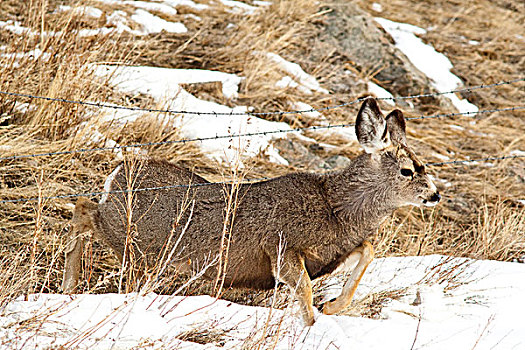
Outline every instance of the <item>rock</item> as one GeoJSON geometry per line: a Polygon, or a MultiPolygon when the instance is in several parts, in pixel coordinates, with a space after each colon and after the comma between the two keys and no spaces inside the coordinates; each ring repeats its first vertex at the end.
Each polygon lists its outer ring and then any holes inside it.
{"type": "Polygon", "coordinates": [[[350,159],[344,156],[338,155],[332,156],[325,160],[315,153],[319,152],[324,153],[324,148],[315,143],[306,145],[306,146],[296,139],[281,139],[274,141],[273,145],[278,148],[279,154],[289,162],[293,166],[307,170],[317,171],[318,170],[325,170],[340,169],[345,167],[350,163],[350,159]]]}
{"type": "MultiPolygon", "coordinates": [[[[427,76],[417,69],[400,50],[395,47],[393,39],[374,20],[372,16],[362,10],[356,5],[348,1],[339,0],[331,3],[323,9],[330,10],[325,16],[319,36],[311,44],[315,47],[311,52],[314,60],[320,60],[322,56],[326,54],[328,48],[336,49],[334,56],[344,61],[349,62],[360,72],[378,72],[373,77],[381,82],[381,86],[396,96],[403,96],[417,94],[424,92],[437,92],[432,86],[427,76]]],[[[421,98],[417,104],[421,105],[428,104],[440,105],[451,109],[455,109],[448,99],[438,96],[434,97],[421,98]]],[[[335,86],[327,86],[331,89],[340,90],[341,82],[332,82],[335,86]]],[[[344,78],[345,75],[342,71],[341,74],[333,74],[344,78]]],[[[401,106],[403,101],[397,101],[401,106]]]]}
{"type": "Polygon", "coordinates": [[[341,169],[349,165],[351,161],[350,160],[350,159],[344,156],[339,155],[335,155],[327,159],[325,162],[329,167],[329,169],[341,169]]]}
{"type": "Polygon", "coordinates": [[[316,170],[327,169],[328,165],[318,156],[311,152],[308,148],[301,144],[290,139],[281,139],[274,141],[274,146],[278,148],[279,154],[289,162],[293,166],[299,168],[303,168],[309,170],[316,170]]]}

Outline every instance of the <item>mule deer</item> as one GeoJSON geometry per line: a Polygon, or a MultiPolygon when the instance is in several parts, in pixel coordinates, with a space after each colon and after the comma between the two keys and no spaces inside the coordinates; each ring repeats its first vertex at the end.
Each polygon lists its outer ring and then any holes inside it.
{"type": "MultiPolygon", "coordinates": [[[[263,182],[238,185],[238,198],[235,213],[230,218],[228,265],[209,267],[204,276],[215,280],[221,272],[227,286],[272,289],[277,281],[285,282],[296,294],[305,323],[312,326],[314,319],[311,280],[345,266],[348,261],[358,259],[358,263],[339,297],[322,305],[324,314],[336,314],[349,305],[359,282],[374,255],[374,250],[368,239],[395,209],[405,205],[436,205],[440,199],[438,191],[425,171],[425,167],[406,143],[404,116],[400,110],[395,110],[384,118],[375,100],[369,97],[363,103],[358,113],[355,130],[358,140],[365,152],[353,160],[345,169],[324,174],[294,173],[263,182]],[[280,254],[278,246],[285,241],[285,249],[280,254]]],[[[121,165],[115,169],[106,182],[105,189],[114,193],[105,195],[98,204],[82,199],[77,202],[72,222],[72,240],[67,248],[63,287],[64,292],[73,292],[77,286],[79,275],[83,233],[91,231],[113,249],[122,262],[128,229],[131,224],[135,233],[134,245],[139,255],[153,264],[165,249],[171,234],[181,235],[177,257],[170,260],[171,265],[187,271],[207,258],[220,255],[228,203],[226,199],[232,189],[231,185],[212,184],[190,171],[165,161],[146,160],[133,180],[137,187],[159,187],[169,185],[191,185],[186,187],[136,192],[132,206],[133,220],[126,220],[126,194],[113,192],[131,187],[126,168],[121,165]]]]}

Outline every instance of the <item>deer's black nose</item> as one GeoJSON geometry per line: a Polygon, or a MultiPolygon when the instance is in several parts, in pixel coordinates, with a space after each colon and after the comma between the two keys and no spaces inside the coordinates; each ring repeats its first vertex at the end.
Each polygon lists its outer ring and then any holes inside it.
{"type": "Polygon", "coordinates": [[[440,192],[435,192],[429,199],[430,202],[436,202],[436,203],[440,201],[441,197],[442,196],[438,193],[440,192]]]}

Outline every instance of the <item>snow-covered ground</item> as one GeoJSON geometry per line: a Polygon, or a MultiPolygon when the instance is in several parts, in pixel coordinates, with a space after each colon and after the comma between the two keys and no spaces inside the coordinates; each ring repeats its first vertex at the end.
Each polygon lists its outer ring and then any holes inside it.
{"type": "MultiPolygon", "coordinates": [[[[147,295],[33,295],[25,302],[23,298],[10,302],[0,313],[0,349],[26,349],[64,346],[70,348],[126,349],[136,347],[201,349],[250,347],[249,342],[261,339],[264,332],[276,335],[271,341],[279,349],[411,349],[525,349],[524,297],[525,293],[525,264],[445,258],[438,256],[421,257],[376,259],[371,265],[358,289],[355,299],[360,300],[372,296],[402,294],[396,298],[387,300],[377,319],[359,317],[318,315],[315,326],[305,328],[294,315],[294,308],[282,310],[243,306],[205,296],[196,297],[147,295]],[[223,334],[222,344],[202,344],[180,340],[182,332],[197,330],[223,334]]],[[[235,102],[243,76],[211,71],[168,69],[153,67],[123,67],[99,65],[94,68],[98,76],[107,79],[119,89],[132,94],[140,93],[152,97],[158,104],[153,108],[209,113],[148,113],[107,108],[99,111],[101,119],[119,128],[143,118],[157,118],[163,123],[177,129],[183,138],[211,138],[197,144],[212,158],[234,163],[238,154],[249,157],[262,153],[277,163],[287,163],[269,142],[275,137],[284,137],[284,133],[262,134],[248,138],[213,138],[241,133],[259,133],[291,130],[288,124],[267,121],[247,114],[249,106],[230,107],[198,98],[182,88],[181,84],[211,82],[221,82],[223,96],[235,102]]],[[[168,16],[177,14],[177,5],[190,6],[197,11],[209,7],[189,0],[168,0],[160,2],[104,0],[100,2],[133,6],[132,15],[117,10],[107,16],[107,22],[103,28],[78,32],[81,36],[125,31],[138,35],[164,31],[183,32],[187,29],[182,23],[162,19],[149,11],[160,12],[168,16]]],[[[394,38],[398,46],[420,70],[429,76],[439,91],[452,90],[462,85],[461,81],[450,73],[451,62],[414,35],[424,33],[423,29],[381,19],[377,19],[394,38]]],[[[275,89],[296,88],[306,93],[330,94],[314,77],[308,74],[298,65],[274,53],[262,53],[284,73],[275,89]]],[[[233,11],[248,15],[269,4],[264,1],[254,1],[252,6],[238,1],[220,0],[233,11]]],[[[31,30],[14,21],[0,21],[0,26],[16,34],[26,33],[31,30]]],[[[460,111],[477,111],[476,107],[452,94],[448,95],[460,111]]],[[[355,140],[353,128],[328,129],[350,140],[355,140]]],[[[87,16],[99,18],[102,11],[94,6],[77,9],[87,16]]],[[[387,91],[370,82],[368,89],[379,97],[391,97],[387,91]]],[[[93,142],[103,142],[105,136],[90,125],[93,142]]],[[[308,116],[322,126],[326,121],[321,113],[309,112],[308,116]]],[[[337,294],[339,284],[324,287],[328,294],[337,294]]],[[[298,101],[293,107],[302,110],[312,109],[310,105],[298,101]]],[[[39,56],[38,50],[21,54],[39,56]]],[[[106,145],[112,145],[111,140],[105,140],[106,145]]],[[[61,11],[71,11],[65,6],[61,11]]],[[[195,15],[192,20],[201,20],[195,15]]]]}
{"type": "MultiPolygon", "coordinates": [[[[271,161],[282,164],[288,163],[271,144],[272,139],[285,137],[291,128],[285,123],[270,122],[256,116],[232,114],[249,112],[250,106],[237,106],[232,108],[195,97],[179,85],[183,83],[221,82],[224,97],[235,100],[243,77],[214,71],[171,69],[151,67],[133,67],[99,66],[94,70],[101,78],[111,76],[110,82],[124,92],[150,95],[162,109],[209,113],[218,113],[222,115],[187,113],[158,115],[164,124],[178,129],[183,138],[203,138],[207,140],[197,143],[210,158],[234,164],[243,164],[239,157],[252,157],[263,153],[271,161]],[[228,135],[243,134],[256,134],[241,138],[229,138],[228,135]]],[[[100,29],[83,29],[77,35],[86,36],[116,32],[128,32],[138,36],[162,31],[179,33],[187,31],[184,23],[171,22],[169,18],[178,14],[177,6],[185,6],[197,11],[208,9],[209,5],[187,0],[168,0],[160,2],[117,0],[97,0],[101,3],[125,7],[134,11],[129,14],[119,9],[106,15],[106,23],[100,29]],[[167,19],[159,17],[153,13],[162,13],[167,19]]],[[[462,86],[461,80],[450,72],[452,65],[446,57],[421,41],[415,34],[423,34],[425,30],[417,27],[380,18],[375,18],[396,40],[396,46],[406,54],[416,67],[429,76],[435,88],[442,92],[462,86]]],[[[307,73],[297,64],[286,60],[276,53],[258,51],[253,54],[264,56],[284,73],[282,79],[277,82],[276,89],[295,88],[306,94],[318,93],[330,94],[314,77],[307,73]]],[[[152,116],[148,113],[107,108],[100,111],[102,119],[117,127],[152,116]]],[[[234,12],[249,15],[269,5],[268,1],[256,1],[249,5],[239,1],[221,0],[222,4],[234,12]]],[[[87,17],[101,18],[102,12],[93,2],[92,6],[60,6],[57,11],[72,11],[87,17]]],[[[326,134],[333,135],[351,142],[356,140],[353,127],[328,129],[317,131],[326,134]]],[[[84,124],[92,132],[91,142],[111,146],[118,145],[115,141],[108,139],[95,126],[84,124]]],[[[0,21],[0,27],[17,34],[33,32],[14,21],[0,21]]],[[[446,94],[460,111],[478,111],[477,107],[459,98],[454,94],[446,94]]],[[[376,84],[368,82],[368,91],[391,103],[392,94],[376,84]]],[[[318,125],[327,125],[321,113],[310,112],[304,115],[318,125]]],[[[46,58],[38,50],[18,53],[20,57],[46,58]]],[[[186,20],[202,21],[197,15],[185,16],[186,20]]],[[[296,102],[299,110],[307,104],[296,102]]],[[[122,151],[116,150],[117,157],[122,156],[122,151]]],[[[47,32],[43,35],[56,35],[57,33],[47,32]]]]}
{"type": "MultiPolygon", "coordinates": [[[[422,35],[426,33],[426,30],[416,26],[403,23],[399,23],[378,17],[374,19],[393,37],[396,47],[400,49],[417,68],[429,77],[434,87],[440,92],[445,92],[454,90],[463,86],[462,80],[451,72],[453,66],[449,59],[444,55],[438,52],[430,45],[425,44],[416,34],[422,35]]],[[[463,99],[461,99],[454,93],[443,94],[449,98],[455,107],[461,112],[478,112],[478,107],[463,99]]]]}
{"type": "MultiPolygon", "coordinates": [[[[194,96],[182,88],[179,84],[188,83],[221,82],[223,95],[228,98],[235,98],[242,78],[235,75],[215,71],[174,69],[150,67],[134,67],[96,66],[94,74],[104,77],[110,77],[110,82],[122,91],[130,93],[141,93],[153,97],[162,108],[182,113],[157,114],[156,118],[166,125],[178,130],[181,136],[188,139],[197,138],[206,138],[199,145],[205,154],[214,159],[235,164],[239,161],[238,155],[253,157],[260,153],[266,154],[270,161],[283,164],[288,163],[269,142],[274,138],[285,137],[285,133],[276,133],[276,131],[288,132],[292,128],[286,123],[269,121],[247,114],[248,108],[244,106],[238,106],[233,108],[213,102],[200,99],[194,96]],[[249,137],[227,137],[230,135],[243,134],[256,134],[249,137]]],[[[128,123],[147,116],[147,112],[142,112],[105,108],[102,112],[104,121],[114,121],[118,124],[128,123]]]]}
{"type": "MultiPolygon", "coordinates": [[[[376,319],[360,317],[318,315],[313,327],[305,327],[295,315],[295,306],[284,310],[245,306],[207,296],[162,296],[151,293],[146,295],[130,294],[80,295],[72,296],[51,294],[31,295],[26,302],[23,297],[9,303],[0,315],[0,349],[43,349],[49,346],[64,346],[83,349],[126,349],[142,346],[148,348],[212,349],[219,347],[225,349],[240,348],[243,344],[249,348],[250,342],[261,341],[263,332],[274,335],[263,349],[275,344],[278,349],[525,349],[525,331],[523,299],[525,292],[525,264],[450,258],[439,256],[415,257],[376,259],[370,266],[358,288],[355,300],[381,295],[388,296],[379,315],[376,319]],[[184,332],[192,332],[197,339],[199,333],[220,334],[220,342],[205,345],[194,342],[179,340],[184,332]],[[388,295],[399,295],[389,300],[388,295]]],[[[337,285],[334,291],[327,287],[329,294],[337,293],[337,285]]]]}

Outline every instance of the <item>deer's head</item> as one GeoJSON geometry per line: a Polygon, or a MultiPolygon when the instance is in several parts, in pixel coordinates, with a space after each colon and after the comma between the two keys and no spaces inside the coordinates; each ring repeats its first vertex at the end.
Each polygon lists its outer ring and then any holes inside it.
{"type": "Polygon", "coordinates": [[[376,176],[382,188],[388,189],[390,195],[386,196],[395,206],[414,205],[421,205],[432,206],[437,204],[441,197],[436,187],[426,172],[425,165],[417,157],[407,143],[405,130],[406,126],[405,120],[401,111],[397,109],[388,114],[385,119],[375,99],[369,97],[363,103],[358,114],[356,122],[356,133],[359,143],[370,156],[372,176],[376,176]]]}

